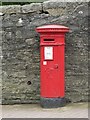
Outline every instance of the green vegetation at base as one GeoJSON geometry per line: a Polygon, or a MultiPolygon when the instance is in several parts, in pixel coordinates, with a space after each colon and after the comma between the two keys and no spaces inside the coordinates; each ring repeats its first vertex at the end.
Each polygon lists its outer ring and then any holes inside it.
{"type": "Polygon", "coordinates": [[[2,2],[0,5],[21,5],[30,4],[32,2],[2,2]]]}
{"type": "Polygon", "coordinates": [[[0,1],[0,5],[23,5],[33,3],[39,2],[43,2],[47,0],[2,0],[4,1],[0,1]]]}
{"type": "Polygon", "coordinates": [[[0,0],[0,5],[1,7],[2,3],[0,0]]]}

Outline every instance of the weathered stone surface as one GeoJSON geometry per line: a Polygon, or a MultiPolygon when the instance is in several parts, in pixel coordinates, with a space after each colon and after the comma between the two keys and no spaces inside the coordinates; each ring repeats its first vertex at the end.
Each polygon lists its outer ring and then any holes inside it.
{"type": "Polygon", "coordinates": [[[21,6],[17,5],[11,5],[7,6],[0,6],[0,12],[2,15],[5,14],[18,13],[22,12],[21,11],[21,6]]]}
{"type": "Polygon", "coordinates": [[[29,45],[33,45],[35,42],[36,41],[32,38],[33,39],[26,39],[26,43],[29,45]]]}
{"type": "Polygon", "coordinates": [[[33,3],[29,5],[26,5],[22,6],[22,13],[26,13],[39,12],[42,10],[42,6],[41,3],[33,3]]]}
{"type": "Polygon", "coordinates": [[[66,7],[66,2],[58,2],[60,1],[56,2],[46,1],[44,2],[43,3],[43,8],[44,10],[48,9],[61,8],[61,7],[64,8],[66,7]]]}
{"type": "Polygon", "coordinates": [[[16,31],[16,38],[22,38],[22,34],[21,31],[17,30],[19,31],[16,31]]]}
{"type": "Polygon", "coordinates": [[[54,16],[61,15],[66,13],[66,8],[65,10],[66,4],[65,2],[55,2],[45,1],[43,4],[43,10],[48,12],[49,14],[54,16]]]}
{"type": "MultiPolygon", "coordinates": [[[[8,9],[8,12],[2,12],[4,13],[0,18],[2,22],[1,27],[2,25],[2,29],[0,29],[0,36],[2,36],[0,39],[0,48],[2,51],[1,57],[2,61],[2,94],[3,92],[2,100],[3,104],[25,103],[34,103],[39,102],[40,98],[40,44],[40,38],[39,34],[35,32],[35,28],[42,25],[49,24],[61,24],[66,26],[70,28],[70,33],[66,34],[65,57],[65,72],[66,90],[65,88],[66,94],[66,98],[70,100],[68,101],[75,102],[84,101],[88,101],[88,16],[89,18],[88,11],[88,3],[77,3],[79,2],[74,3],[70,2],[62,3],[58,1],[57,3],[55,2],[45,2],[41,4],[42,3],[35,3],[28,5],[21,6],[22,10],[20,14],[18,13],[17,15],[18,10],[11,13],[8,9]]],[[[6,5],[4,9],[6,10],[6,5]]],[[[16,10],[17,6],[16,6],[15,10],[16,10]]]]}

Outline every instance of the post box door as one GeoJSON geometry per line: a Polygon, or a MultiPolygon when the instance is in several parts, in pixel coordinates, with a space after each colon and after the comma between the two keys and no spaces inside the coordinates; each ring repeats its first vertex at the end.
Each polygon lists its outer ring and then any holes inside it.
{"type": "Polygon", "coordinates": [[[42,66],[41,67],[41,96],[44,97],[60,97],[60,64],[59,64],[60,62],[58,58],[58,54],[60,58],[60,56],[59,47],[57,46],[42,46],[41,49],[42,58],[41,61],[42,66]]]}

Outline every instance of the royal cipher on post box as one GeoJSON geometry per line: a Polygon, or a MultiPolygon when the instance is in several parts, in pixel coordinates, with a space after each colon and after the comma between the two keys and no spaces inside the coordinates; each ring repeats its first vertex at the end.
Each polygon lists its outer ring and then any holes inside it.
{"type": "Polygon", "coordinates": [[[44,25],[46,26],[37,27],[36,30],[39,34],[40,33],[40,66],[40,85],[41,103],[42,107],[50,108],[54,108],[59,107],[64,105],[65,101],[65,82],[64,78],[65,70],[64,71],[65,65],[64,57],[65,51],[64,53],[65,43],[65,33],[69,31],[69,28],[64,26],[58,25],[44,25]]]}

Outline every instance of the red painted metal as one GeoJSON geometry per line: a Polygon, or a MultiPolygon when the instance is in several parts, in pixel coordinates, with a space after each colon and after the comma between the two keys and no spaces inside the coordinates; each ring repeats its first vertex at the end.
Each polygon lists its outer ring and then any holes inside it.
{"type": "Polygon", "coordinates": [[[41,57],[40,64],[41,67],[40,68],[41,70],[40,71],[41,91],[40,89],[41,97],[50,98],[52,98],[61,97],[61,98],[65,96],[65,88],[64,73],[65,75],[64,66],[65,68],[64,63],[64,57],[65,51],[64,53],[65,41],[65,33],[69,31],[69,28],[64,26],[58,25],[44,25],[46,26],[37,27],[36,31],[40,33],[40,53],[41,57]]]}

